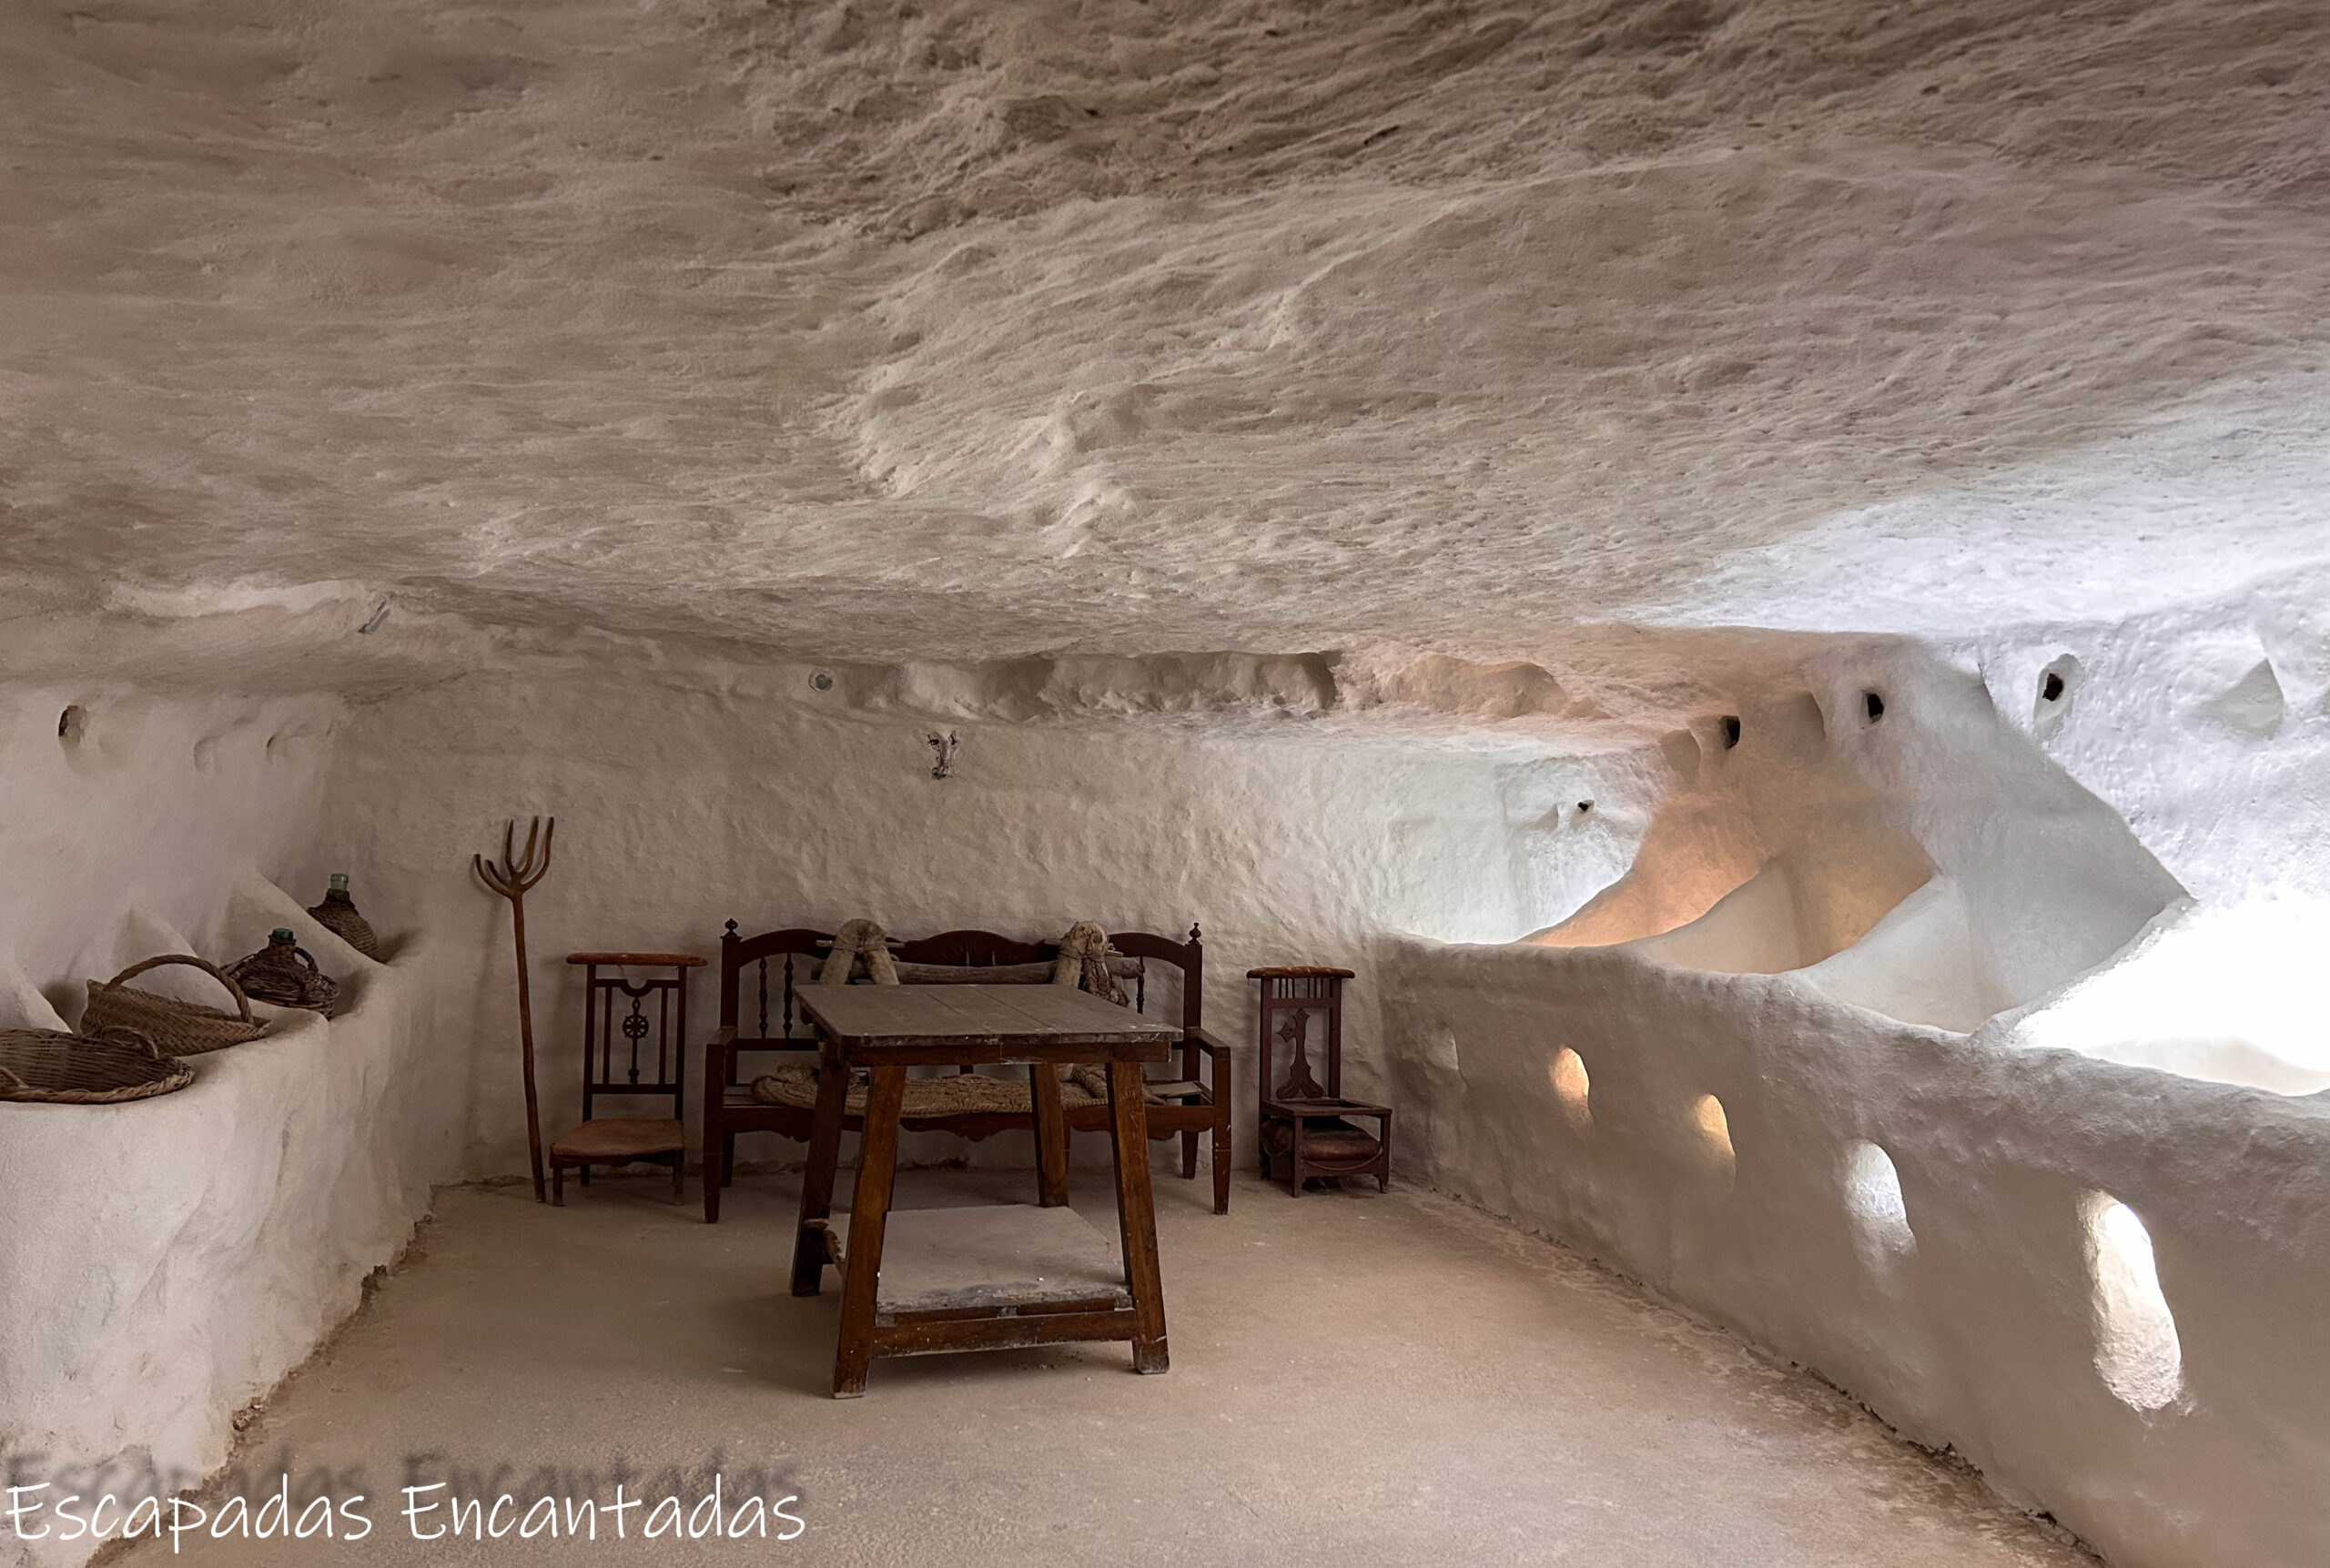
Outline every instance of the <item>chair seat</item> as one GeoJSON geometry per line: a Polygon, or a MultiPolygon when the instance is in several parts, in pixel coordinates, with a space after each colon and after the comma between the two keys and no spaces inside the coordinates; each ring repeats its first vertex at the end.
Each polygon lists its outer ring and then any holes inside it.
{"type": "Polygon", "coordinates": [[[572,1163],[616,1163],[684,1150],[687,1145],[682,1122],[675,1118],[599,1118],[582,1124],[550,1146],[552,1158],[572,1163]]]}
{"type": "MultiPolygon", "coordinates": [[[[1382,1151],[1381,1139],[1352,1123],[1337,1118],[1330,1120],[1304,1122],[1302,1136],[1302,1152],[1305,1161],[1330,1162],[1373,1160],[1382,1151]]],[[[1261,1130],[1261,1138],[1273,1158],[1290,1154],[1293,1146],[1292,1122],[1283,1120],[1265,1121],[1261,1130]]]]}

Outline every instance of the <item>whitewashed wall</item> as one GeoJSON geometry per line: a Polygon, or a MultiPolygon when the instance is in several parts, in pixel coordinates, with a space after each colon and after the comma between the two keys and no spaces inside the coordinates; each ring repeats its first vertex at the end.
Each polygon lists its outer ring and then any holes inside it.
{"type": "MultiPolygon", "coordinates": [[[[1659,810],[1732,812],[1739,875],[1823,832],[1823,804],[1859,793],[1864,822],[1915,842],[1936,878],[1849,948],[1808,967],[1762,962],[1757,923],[1788,919],[1785,901],[1719,902],[1698,924],[1724,940],[1683,941],[1691,929],[1606,946],[1467,947],[1388,937],[1372,954],[1384,1007],[1380,1087],[1402,1108],[1404,1171],[1566,1242],[1837,1382],[1919,1442],[1963,1453],[2011,1501],[2051,1512],[2125,1568],[2310,1568],[2330,1559],[2330,1098],[2310,977],[2308,901],[2321,883],[2322,674],[2300,641],[2266,701],[2257,639],[2219,620],[2136,639],[2094,629],[2003,639],[1943,664],[1913,647],[1838,649],[1800,672],[1826,714],[1825,744],[1779,765],[1752,750],[1757,713],[1793,701],[1788,689],[1745,693],[1736,778],[1653,781],[1634,876],[1656,874],[1659,810]],[[2054,713],[2041,704],[2041,673],[2074,645],[2087,664],[2054,713]],[[1954,966],[1983,983],[1941,989],[1956,1029],[1910,1023],[1954,966]],[[1878,723],[1854,705],[1871,688],[1888,699],[1878,723]]],[[[1851,882],[1850,857],[1807,873],[1851,882]]]]}
{"type": "MultiPolygon", "coordinates": [[[[1251,967],[1272,963],[1353,961],[1377,933],[1409,928],[1462,939],[1505,939],[1523,931],[1494,764],[1477,754],[1322,734],[1308,720],[1239,718],[1202,728],[1161,718],[953,724],[961,740],[953,778],[933,780],[927,720],[805,698],[805,673],[787,669],[708,681],[610,671],[479,676],[359,710],[333,781],[329,842],[346,845],[363,905],[444,936],[448,958],[435,979],[453,996],[472,1091],[463,1168],[482,1176],[522,1169],[524,1144],[507,906],[471,877],[472,852],[498,853],[506,819],[558,816],[554,865],[528,905],[546,1121],[571,1120],[579,1108],[580,980],[563,956],[587,948],[695,952],[715,961],[723,922],[734,917],[745,933],[871,916],[902,937],[967,926],[1054,937],[1077,919],[1173,934],[1202,925],[1208,965],[1207,1023],[1240,1045],[1251,1036],[1251,967]]],[[[1354,1049],[1373,1053],[1373,977],[1353,995],[1354,1049]]],[[[742,1141],[739,1158],[798,1159],[801,1146],[770,1137],[742,1141]]],[[[715,1018],[715,976],[700,973],[694,994],[699,1041],[715,1018]]],[[[909,1140],[917,1158],[962,1155],[957,1139],[909,1140]]],[[[1024,1141],[1005,1134],[978,1152],[1021,1159],[1024,1141]]],[[[1241,1133],[1249,1138],[1254,1093],[1247,1051],[1241,1133]]]]}
{"type": "MultiPolygon", "coordinates": [[[[0,850],[12,872],[0,885],[0,1006],[12,1024],[50,1028],[78,1017],[85,982],[167,950],[225,960],[262,945],[270,927],[288,924],[348,989],[345,1016],[330,1020],[286,1012],[268,1038],[198,1058],[193,1086],[153,1100],[90,1108],[0,1103],[0,1461],[13,1483],[134,1494],[195,1483],[227,1459],[235,1411],[265,1393],[358,1304],[364,1276],[394,1258],[453,1165],[458,1112],[442,1093],[433,993],[415,980],[431,966],[426,936],[410,939],[391,966],[369,964],[306,918],[321,880],[285,871],[330,854],[315,837],[325,754],[342,708],[329,698],[160,698],[100,686],[9,691],[0,710],[0,850]]],[[[19,1541],[0,1541],[0,1563],[78,1561],[84,1548],[19,1541]]],[[[213,984],[168,970],[144,981],[200,997],[213,984]]]]}

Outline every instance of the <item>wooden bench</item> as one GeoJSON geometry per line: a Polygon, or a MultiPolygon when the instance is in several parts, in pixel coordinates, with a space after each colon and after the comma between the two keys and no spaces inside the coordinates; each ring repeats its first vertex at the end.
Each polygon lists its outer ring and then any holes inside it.
{"type": "MultiPolygon", "coordinates": [[[[814,980],[833,934],[795,927],[744,937],[732,919],[721,942],[720,1028],[706,1045],[702,1144],[705,1219],[717,1223],[722,1189],[734,1179],[735,1137],[744,1132],[770,1131],[807,1144],[815,1116],[808,1105],[771,1105],[754,1097],[750,1083],[781,1059],[814,1063],[818,1044],[800,1013],[798,990],[814,980]]],[[[1174,1077],[1148,1082],[1147,1129],[1150,1138],[1181,1137],[1183,1179],[1195,1179],[1200,1134],[1211,1134],[1214,1211],[1226,1214],[1231,1157],[1230,1049],[1202,1028],[1203,954],[1200,929],[1193,925],[1185,942],[1147,932],[1112,933],[1109,942],[1126,962],[1134,1010],[1145,1013],[1151,986],[1160,992],[1160,1011],[1184,1033],[1174,1077]],[[1178,976],[1179,1007],[1166,995],[1178,976]]],[[[935,984],[950,980],[1046,983],[1059,950],[1056,941],[1024,942],[981,930],[959,930],[903,943],[893,951],[903,984],[935,984]]],[[[1032,1107],[903,1116],[902,1131],[943,1131],[978,1141],[1007,1130],[1035,1131],[1032,1107]]],[[[1070,1131],[1107,1132],[1112,1124],[1106,1101],[1069,1097],[1064,1109],[1070,1131]]],[[[845,1127],[860,1131],[864,1118],[856,1095],[845,1127]]]]}

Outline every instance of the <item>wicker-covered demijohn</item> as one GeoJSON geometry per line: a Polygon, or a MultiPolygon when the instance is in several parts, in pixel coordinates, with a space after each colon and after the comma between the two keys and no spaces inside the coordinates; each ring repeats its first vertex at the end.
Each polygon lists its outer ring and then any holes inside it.
{"type": "Polygon", "coordinates": [[[166,955],[136,964],[107,982],[87,981],[88,1000],[79,1027],[86,1035],[101,1035],[108,1027],[129,1027],[172,1057],[195,1055],[252,1040],[264,1034],[268,1026],[255,1018],[243,990],[223,972],[201,958],[187,955],[166,955]],[[202,970],[225,987],[236,1009],[234,1014],[128,986],[125,983],[143,972],[166,965],[185,965],[202,970]]]}
{"type": "Polygon", "coordinates": [[[307,910],[309,916],[367,958],[379,959],[378,936],[354,904],[350,890],[350,879],[346,874],[337,873],[330,875],[329,886],[322,903],[307,910]]]}
{"type": "Polygon", "coordinates": [[[89,1105],[133,1100],[172,1092],[194,1081],[193,1067],[165,1054],[134,1030],[115,1027],[102,1039],[52,1030],[24,1028],[0,1029],[0,1100],[89,1105]]]}
{"type": "Polygon", "coordinates": [[[337,982],[321,973],[311,956],[296,946],[294,932],[285,927],[273,930],[268,947],[229,964],[225,972],[248,996],[279,1007],[297,1007],[332,1017],[339,996],[337,982]]]}

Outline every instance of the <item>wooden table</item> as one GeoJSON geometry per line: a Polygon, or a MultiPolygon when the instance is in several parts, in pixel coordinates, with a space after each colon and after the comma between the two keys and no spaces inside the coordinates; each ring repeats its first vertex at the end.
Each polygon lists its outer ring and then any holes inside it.
{"type": "Polygon", "coordinates": [[[834,1381],[835,1398],[861,1396],[872,1357],[1080,1340],[1130,1340],[1135,1371],[1163,1373],[1169,1363],[1156,1239],[1141,1063],[1165,1061],[1181,1032],[1079,990],[1050,985],[953,985],[942,986],[807,986],[798,992],[802,1012],[821,1040],[817,1093],[790,1283],[795,1296],[817,1295],[827,1262],[844,1270],[844,1298],[834,1381]],[[1057,1074],[1059,1064],[1107,1063],[1122,1285],[1073,1263],[1017,1288],[988,1286],[948,1295],[918,1279],[911,1290],[882,1290],[882,1257],[895,1175],[900,1114],[908,1067],[1028,1063],[1040,1173],[1038,1207],[959,1210],[987,1236],[1007,1217],[1024,1215],[1032,1226],[1031,1255],[1055,1256],[1078,1220],[1056,1211],[1066,1204],[1067,1133],[1057,1074]],[[829,1221],[850,1074],[858,1067],[870,1069],[846,1252],[829,1221]]]}

